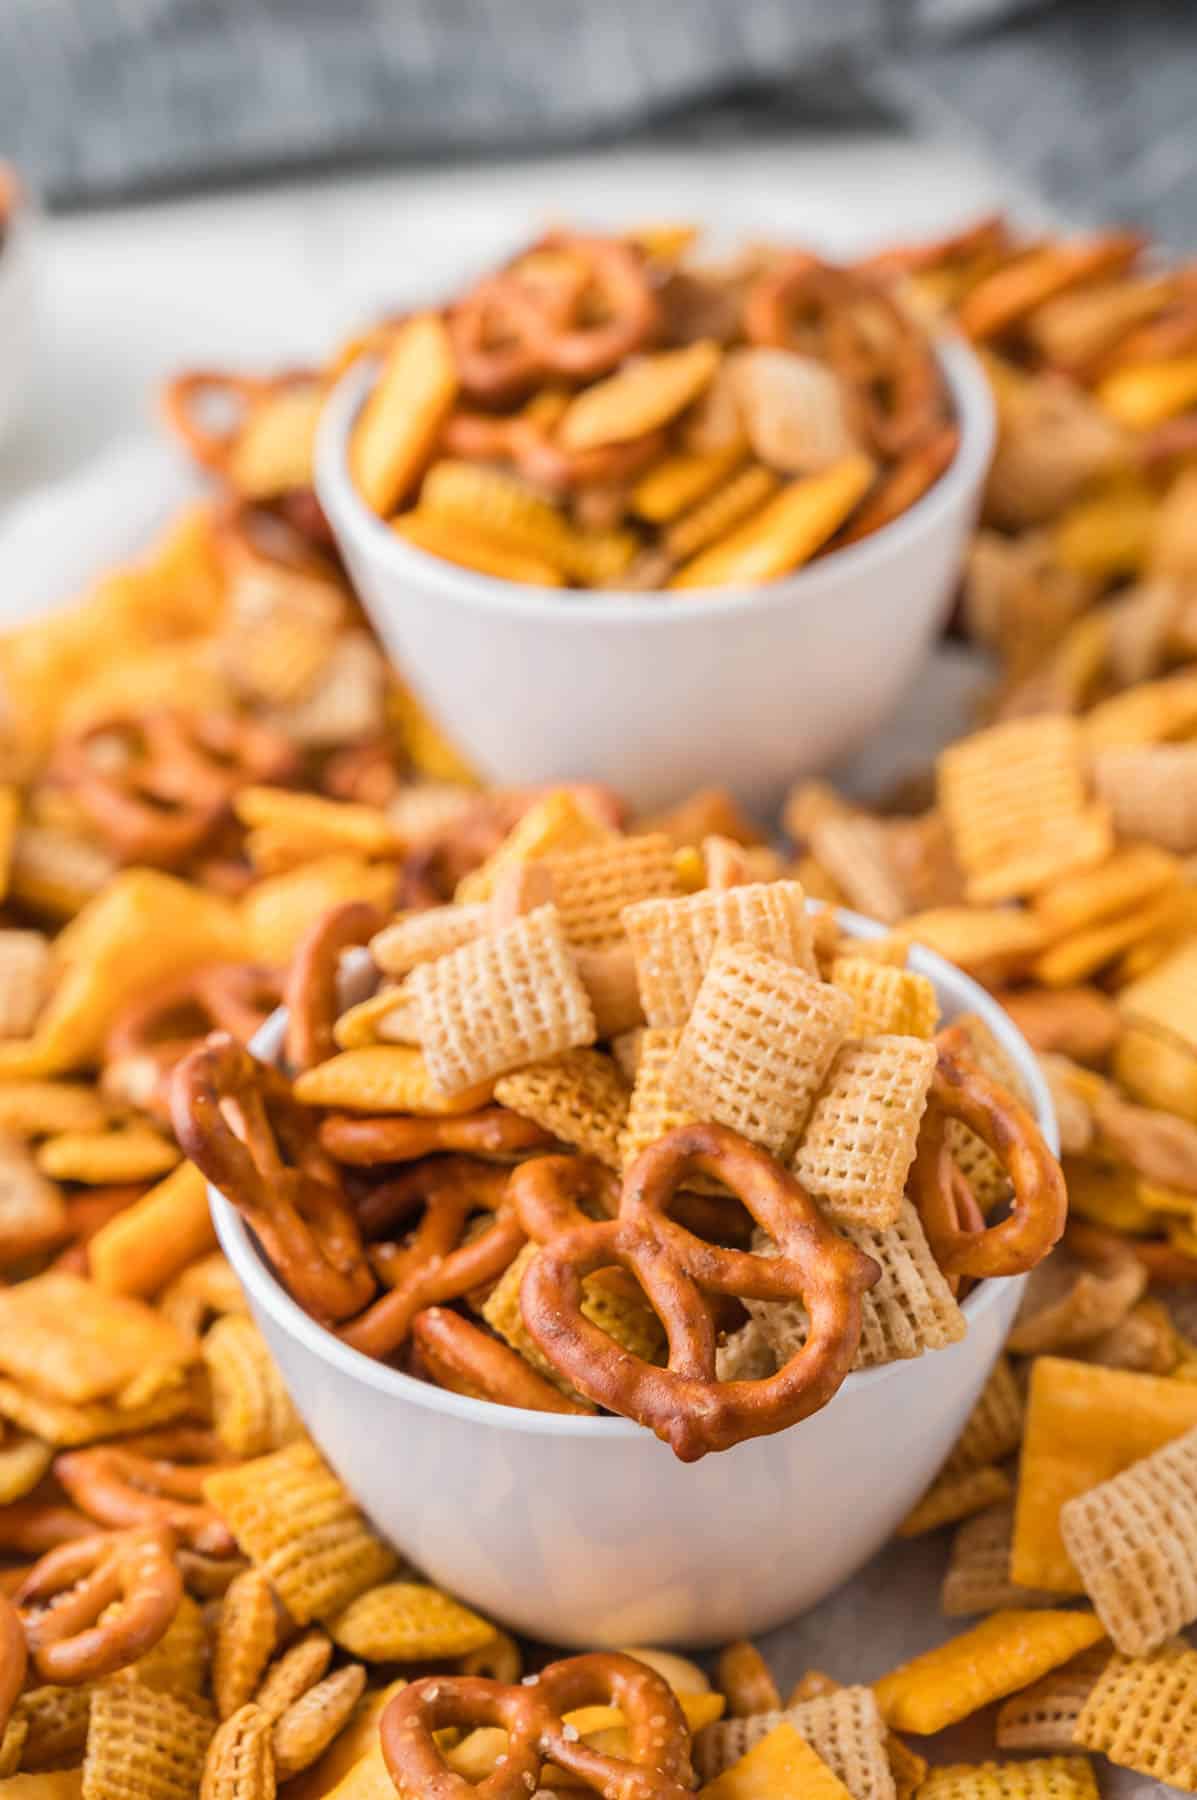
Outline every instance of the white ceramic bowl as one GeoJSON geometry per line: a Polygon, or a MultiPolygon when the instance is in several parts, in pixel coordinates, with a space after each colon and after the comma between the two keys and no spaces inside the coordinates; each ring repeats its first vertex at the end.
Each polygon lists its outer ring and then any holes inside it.
{"type": "Polygon", "coordinates": [[[951,341],[940,352],[962,432],[958,455],[940,481],[901,518],[858,545],[832,553],[787,579],[762,587],[661,594],[557,591],[497,581],[434,558],[402,540],[365,507],[349,479],[348,434],[375,375],[371,366],[352,369],[329,401],[316,448],[316,489],[356,588],[382,641],[454,743],[492,781],[515,784],[582,778],[608,782],[642,810],[661,806],[698,787],[723,784],[763,817],[773,812],[790,781],[860,744],[894,707],[926,658],[959,574],[993,443],[993,409],[985,373],[964,343],[951,341]]]}
{"type": "MultiPolygon", "coordinates": [[[[526,1412],[461,1397],[388,1368],[345,1346],[309,1318],[280,1287],[234,1208],[213,1190],[212,1208],[219,1237],[312,1437],[373,1520],[429,1577],[499,1621],[542,1640],[570,1646],[616,1646],[634,1641],[704,1645],[770,1629],[813,1604],[859,1568],[883,1543],[935,1475],[983,1385],[1017,1309],[1025,1278],[984,1282],[964,1301],[968,1336],[948,1349],[850,1376],[827,1408],[794,1428],[686,1466],[645,1429],[615,1417],[596,1419],[526,1412]]],[[[945,1017],[978,1011],[1005,1045],[1028,1083],[1042,1130],[1056,1148],[1055,1118],[1034,1058],[1003,1012],[977,985],[931,953],[915,950],[911,961],[934,981],[945,1017]]],[[[284,1022],[276,1013],[254,1045],[267,1060],[279,1054],[284,1022]]],[[[868,936],[878,928],[844,913],[848,928],[868,936]]]]}

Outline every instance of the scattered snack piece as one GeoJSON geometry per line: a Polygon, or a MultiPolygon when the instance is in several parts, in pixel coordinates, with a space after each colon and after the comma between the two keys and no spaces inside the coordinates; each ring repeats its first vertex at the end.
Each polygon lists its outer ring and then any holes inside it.
{"type": "Polygon", "coordinates": [[[744,944],[815,975],[811,917],[806,911],[804,889],[796,880],[766,883],[750,883],[723,890],[706,890],[680,899],[642,901],[624,911],[623,922],[634,953],[640,992],[648,1025],[660,1029],[683,1026],[687,1022],[709,961],[717,945],[744,944]]]}
{"type": "Polygon", "coordinates": [[[920,1800],[1098,1800],[1099,1792],[1092,1764],[1084,1756],[1059,1756],[1000,1764],[992,1761],[981,1765],[941,1765],[930,1769],[919,1790],[920,1800]]]}
{"type": "Polygon", "coordinates": [[[852,1009],[846,995],[789,964],[746,945],[724,944],[713,952],[665,1079],[670,1091],[696,1115],[725,1124],[779,1157],[796,1141],[848,1029],[852,1009]]]}
{"type": "Polygon", "coordinates": [[[897,1536],[913,1538],[969,1518],[1010,1498],[1014,1490],[1008,1476],[996,1466],[990,1465],[964,1471],[944,1470],[898,1527],[897,1536]]]}
{"type": "Polygon", "coordinates": [[[882,1714],[890,1726],[921,1735],[932,1734],[1023,1687],[1103,1638],[1105,1628],[1092,1612],[1002,1610],[989,1616],[960,1636],[894,1670],[873,1685],[882,1714]]]}
{"type": "Polygon", "coordinates": [[[1068,1595],[1084,1591],[1060,1532],[1062,1506],[1197,1426],[1197,1389],[1190,1383],[1041,1356],[1032,1365],[1022,1456],[1011,1567],[1014,1580],[1021,1585],[1068,1595]]]}
{"type": "Polygon", "coordinates": [[[1061,1535],[1086,1591],[1118,1651],[1139,1657],[1156,1649],[1197,1617],[1197,1433],[1194,1429],[1109,1480],[1065,1503],[1060,1514],[1061,1535]]]}
{"type": "Polygon", "coordinates": [[[1144,1657],[1131,1658],[1115,1653],[1091,1690],[1076,1723],[1074,1741],[1080,1747],[1103,1752],[1113,1763],[1191,1792],[1197,1790],[1197,1652],[1183,1645],[1169,1644],[1144,1657]]]}
{"type": "Polygon", "coordinates": [[[790,1794],[809,1796],[809,1800],[848,1800],[849,1790],[814,1751],[790,1722],[786,1721],[775,1727],[733,1764],[700,1790],[707,1800],[765,1800],[766,1796],[790,1794]]]}
{"type": "Polygon", "coordinates": [[[995,1504],[961,1523],[953,1539],[951,1556],[941,1592],[941,1611],[950,1619],[1003,1610],[1022,1610],[1055,1603],[1055,1597],[1017,1586],[1010,1577],[1010,1563],[1014,1523],[1013,1500],[995,1504]]]}
{"type": "Polygon", "coordinates": [[[629,1116],[630,1088],[613,1060],[596,1050],[578,1048],[548,1062],[534,1064],[499,1078],[495,1085],[495,1101],[535,1123],[563,1143],[616,1169],[621,1166],[621,1141],[629,1116]]]}
{"type": "Polygon", "coordinates": [[[335,1642],[351,1654],[372,1662],[417,1661],[464,1655],[487,1645],[496,1634],[493,1626],[433,1587],[405,1581],[393,1581],[371,1589],[328,1618],[328,1628],[335,1642]]]}
{"type": "Polygon", "coordinates": [[[526,1063],[539,1061],[594,1041],[596,1030],[593,1011],[569,951],[557,910],[551,904],[532,912],[500,932],[417,968],[409,978],[419,1011],[421,1041],[431,1077],[451,1097],[526,1063]]]}
{"type": "Polygon", "coordinates": [[[879,1035],[849,1041],[838,1047],[802,1131],[791,1165],[802,1184],[822,1202],[833,1222],[868,1226],[879,1231],[893,1225],[899,1216],[936,1059],[935,1045],[914,1037],[879,1035]]]}
{"type": "Polygon", "coordinates": [[[300,1625],[331,1612],[382,1580],[395,1567],[395,1553],[372,1532],[344,1488],[305,1439],[271,1455],[207,1477],[203,1495],[225,1519],[244,1553],[264,1572],[293,1617],[300,1625]]]}
{"type": "Polygon", "coordinates": [[[1039,1752],[1068,1752],[1076,1745],[1075,1729],[1081,1712],[1096,1683],[1111,1659],[1111,1650],[1105,1643],[1096,1645],[1003,1702],[998,1711],[995,1732],[998,1749],[1039,1752]]]}

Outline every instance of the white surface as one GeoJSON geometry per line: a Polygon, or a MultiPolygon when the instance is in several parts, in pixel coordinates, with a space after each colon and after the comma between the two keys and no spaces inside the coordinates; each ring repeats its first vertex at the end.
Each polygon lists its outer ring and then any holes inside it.
{"type": "MultiPolygon", "coordinates": [[[[393,1370],[345,1346],[306,1315],[276,1282],[234,1208],[210,1188],[216,1230],[312,1437],[375,1522],[428,1576],[503,1623],[540,1639],[571,1645],[617,1647],[628,1642],[706,1645],[767,1630],[807,1610],[849,1578],[885,1541],[937,1472],[982,1387],[1016,1312],[1025,1278],[982,1283],[963,1304],[970,1328],[961,1343],[916,1359],[850,1375],[825,1409],[793,1428],[684,1465],[647,1430],[619,1418],[589,1419],[519,1411],[455,1395],[393,1370]]],[[[945,1023],[960,1012],[980,1012],[1022,1072],[1046,1136],[1055,1148],[1055,1119],[1035,1059],[1004,1013],[983,990],[937,957],[918,949],[911,962],[934,981],[945,1023]]],[[[279,1055],[285,1024],[280,1012],[263,1029],[253,1046],[266,1059],[279,1055]]],[[[843,912],[846,929],[874,936],[881,928],[843,912]]],[[[360,978],[349,999],[369,991],[360,978]]]]}
{"type": "Polygon", "coordinates": [[[666,806],[693,790],[724,785],[757,817],[773,817],[791,783],[865,742],[889,716],[938,635],[955,586],[993,446],[993,404],[985,374],[967,346],[948,342],[941,353],[961,430],[960,450],[948,471],[916,506],[872,537],[769,586],[678,594],[564,594],[491,579],[435,558],[402,541],[370,512],[355,491],[348,468],[349,433],[374,374],[367,368],[350,372],[324,413],[317,451],[316,489],[360,597],[380,638],[431,712],[474,767],[500,786],[583,778],[611,785],[641,812],[666,806]]]}

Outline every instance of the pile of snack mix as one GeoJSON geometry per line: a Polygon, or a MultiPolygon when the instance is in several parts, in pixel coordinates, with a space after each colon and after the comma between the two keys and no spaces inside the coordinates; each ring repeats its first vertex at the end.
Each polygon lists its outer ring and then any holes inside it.
{"type": "MultiPolygon", "coordinates": [[[[310,483],[310,428],[346,353],[304,378],[224,380],[244,409],[208,456],[223,485],[140,564],[106,575],[80,604],[1,639],[4,917],[0,953],[0,1800],[389,1800],[596,1791],[671,1800],[696,1786],[712,1800],[1086,1800],[1108,1762],[1197,1793],[1197,1479],[1197,288],[1126,238],[1021,244],[989,220],[953,241],[871,259],[866,272],[925,319],[947,311],[982,348],[998,399],[1001,441],[965,580],[964,617],[998,671],[975,733],[945,750],[924,786],[868,813],[812,781],[790,796],[785,851],[717,791],[636,820],[604,789],[480,790],[386,666],[332,556],[310,483]],[[596,1332],[661,1378],[674,1348],[634,1279],[607,1192],[640,1158],[678,1154],[686,1238],[727,1242],[765,1290],[717,1311],[717,1388],[807,1371],[790,1424],[851,1364],[930,1354],[962,1335],[966,1284],[1037,1261],[1059,1232],[1047,1164],[1033,1196],[998,1118],[1033,1152],[1026,1111],[975,1020],[938,1037],[934,995],[904,964],[914,943],[935,948],[998,995],[1038,1054],[1058,1110],[1070,1215],[958,1445],[902,1532],[954,1531],[940,1606],[960,1632],[869,1686],[813,1669],[785,1694],[751,1645],[730,1645],[706,1668],[661,1648],[553,1660],[430,1586],[379,1538],[306,1438],[212,1232],[200,1162],[215,1154],[283,1279],[332,1330],[457,1391],[576,1411],[621,1400],[595,1376],[596,1332]],[[801,1190],[837,1268],[830,1299],[770,1224],[738,1212],[728,1148],[801,1190]],[[937,1732],[994,1705],[992,1762],[927,1766],[937,1732]],[[286,991],[294,1001],[283,1072],[258,1074],[240,1049],[286,991]],[[567,1363],[547,1352],[535,1300],[550,1278],[580,1296],[567,1363]],[[342,1009],[335,984],[340,950],[370,943],[375,991],[342,1009]],[[538,1212],[566,1209],[570,1250],[535,1274],[538,1212]],[[886,937],[851,943],[803,895],[872,915],[886,937]],[[933,1085],[956,1057],[980,1098],[966,1119],[933,1085]],[[737,1038],[750,997],[785,1033],[737,1038]],[[901,1129],[843,1137],[849,1099],[854,1130],[881,1107],[901,1129]],[[799,1017],[811,1027],[802,1060],[779,1056],[799,1017]],[[493,1043],[461,1006],[483,992],[493,1043]],[[446,1293],[427,1274],[464,1256],[446,1293]],[[797,1263],[792,1291],[761,1270],[797,1263]]],[[[645,534],[626,486],[567,531],[645,534]]],[[[755,466],[753,450],[677,510],[682,518],[755,466]]],[[[739,342],[707,317],[669,342],[739,342]]],[[[362,340],[386,350],[403,323],[362,340]]]]}

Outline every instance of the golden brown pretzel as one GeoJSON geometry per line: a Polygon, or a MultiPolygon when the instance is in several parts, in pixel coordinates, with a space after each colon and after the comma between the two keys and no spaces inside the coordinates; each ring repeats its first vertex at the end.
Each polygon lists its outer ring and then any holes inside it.
{"type": "Polygon", "coordinates": [[[60,1454],[54,1461],[54,1476],[78,1506],[102,1527],[162,1526],[176,1533],[180,1542],[208,1555],[231,1556],[236,1542],[217,1512],[203,1500],[203,1480],[228,1459],[214,1433],[184,1427],[149,1435],[142,1440],[101,1445],[60,1454]]]}
{"type": "Polygon", "coordinates": [[[228,1036],[216,1034],[180,1062],[170,1084],[174,1130],[185,1153],[241,1212],[260,1239],[282,1283],[299,1303],[326,1324],[350,1317],[367,1305],[375,1289],[355,1216],[334,1164],[318,1144],[314,1116],[294,1099],[289,1083],[279,1072],[260,1063],[228,1036]]]}
{"type": "Polygon", "coordinates": [[[169,1123],[169,1099],[165,1083],[177,1063],[213,1030],[221,1030],[246,1045],[282,998],[281,981],[274,971],[248,964],[208,964],[160,985],[117,1015],[105,1041],[102,1083],[106,1092],[169,1123]]]}
{"type": "Polygon", "coordinates": [[[31,1498],[10,1503],[0,1508],[0,1554],[38,1558],[63,1544],[96,1535],[96,1524],[75,1508],[49,1500],[31,1498]]]}
{"type": "Polygon", "coordinates": [[[288,1014],[285,1053],[287,1063],[296,1074],[332,1057],[336,1051],[334,1028],[338,1014],[338,977],[341,953],[347,948],[363,945],[381,929],[386,920],[379,909],[364,901],[349,901],[330,909],[315,920],[296,946],[287,976],[285,998],[288,1014]]]}
{"type": "Polygon", "coordinates": [[[253,408],[290,387],[312,385],[316,378],[310,371],[292,370],[270,377],[255,376],[226,371],[195,370],[182,372],[165,384],[161,391],[161,405],[164,418],[198,463],[219,475],[227,477],[231,458],[253,408]],[[224,426],[205,423],[199,413],[205,403],[221,405],[229,415],[224,426]]]}
{"type": "Polygon", "coordinates": [[[937,429],[922,443],[912,448],[884,474],[845,528],[834,540],[834,547],[843,547],[857,542],[892,522],[912,507],[934,484],[952,463],[959,445],[959,431],[954,425],[946,424],[937,429]]]}
{"type": "Polygon", "coordinates": [[[445,422],[440,445],[447,454],[471,460],[509,461],[529,480],[556,492],[616,483],[633,478],[663,453],[667,442],[664,431],[653,431],[628,441],[575,450],[561,446],[543,424],[522,414],[510,418],[458,410],[445,422]]]}
{"type": "Polygon", "coordinates": [[[552,1136],[530,1121],[499,1106],[490,1106],[473,1113],[431,1118],[394,1115],[370,1116],[332,1114],[323,1120],[319,1129],[320,1144],[340,1163],[363,1167],[411,1161],[443,1153],[504,1160],[554,1143],[552,1136]]]}
{"type": "Polygon", "coordinates": [[[182,1580],[173,1558],[174,1540],[169,1530],[144,1529],[96,1534],[48,1552],[27,1574],[14,1595],[35,1669],[44,1681],[60,1685],[73,1685],[101,1678],[138,1659],[160,1640],[176,1615],[182,1593],[182,1580]]]}
{"type": "Polygon", "coordinates": [[[592,1409],[568,1398],[509,1346],[450,1309],[436,1306],[419,1311],[412,1322],[411,1337],[421,1370],[437,1385],[457,1393],[521,1409],[583,1415],[592,1409]]]}
{"type": "Polygon", "coordinates": [[[610,1800],[684,1800],[690,1790],[689,1733],[679,1703],[666,1682],[645,1664],[623,1654],[610,1652],[577,1656],[547,1666],[531,1684],[509,1685],[475,1676],[438,1676],[411,1683],[388,1704],[379,1723],[383,1755],[400,1800],[524,1800],[538,1788],[547,1763],[610,1800]],[[505,1759],[476,1786],[447,1767],[435,1734],[446,1729],[468,1730],[480,1726],[497,1726],[509,1734],[505,1759]],[[593,1704],[613,1705],[623,1714],[628,1737],[628,1757],[619,1759],[590,1748],[566,1722],[563,1715],[593,1704]]]}
{"type": "Polygon", "coordinates": [[[394,1353],[407,1337],[416,1313],[428,1306],[452,1300],[498,1279],[524,1245],[524,1234],[508,1200],[506,1171],[456,1157],[432,1160],[412,1173],[407,1187],[423,1193],[424,1212],[409,1243],[378,1246],[371,1253],[373,1265],[390,1289],[341,1330],[342,1340],[364,1353],[381,1359],[394,1353]],[[481,1211],[493,1214],[491,1225],[476,1236],[465,1236],[470,1217],[481,1211]]]}
{"type": "Polygon", "coordinates": [[[933,1254],[947,1276],[1008,1276],[1026,1272],[1042,1260],[1061,1236],[1067,1219],[1067,1198],[1062,1172],[1030,1113],[1017,1099],[982,1072],[967,1056],[967,1040],[951,1027],[937,1038],[938,1054],[912,1172],[912,1192],[933,1254]],[[1009,1216],[986,1228],[960,1223],[946,1126],[951,1119],[960,1119],[991,1148],[1011,1182],[1013,1195],[1009,1216]]]}
{"type": "Polygon", "coordinates": [[[525,1235],[536,1243],[545,1244],[562,1232],[591,1224],[597,1219],[616,1217],[618,1210],[621,1184],[613,1172],[592,1157],[562,1154],[529,1159],[511,1172],[508,1191],[510,1201],[525,1235]]]}
{"type": "Polygon", "coordinates": [[[98,722],[60,742],[51,767],[51,779],[67,787],[94,826],[122,860],[172,868],[187,860],[216,828],[237,788],[248,783],[282,781],[294,772],[297,757],[292,745],[270,727],[225,713],[194,715],[178,710],[160,709],[98,722]]]}
{"type": "Polygon", "coordinates": [[[651,1428],[684,1462],[787,1427],[817,1410],[833,1396],[852,1364],[861,1331],[861,1295],[880,1278],[877,1264],[831,1230],[799,1182],[768,1155],[723,1126],[698,1124],[675,1128],[644,1151],[626,1174],[618,1219],[576,1227],[551,1240],[529,1266],[521,1287],[522,1316],[543,1354],[587,1398],[651,1428]],[[717,1322],[710,1296],[763,1299],[802,1298],[811,1322],[806,1343],[775,1375],[759,1381],[719,1382],[715,1375],[717,1322]],[[618,1263],[634,1275],[666,1329],[670,1356],[664,1369],[611,1349],[611,1339],[581,1313],[584,1277],[618,1263]],[[675,1191],[694,1174],[709,1175],[729,1187],[779,1246],[776,1258],[723,1248],[693,1236],[668,1215],[675,1191]]]}
{"type": "Polygon", "coordinates": [[[16,1608],[6,1595],[0,1593],[0,1741],[4,1736],[6,1727],[13,1708],[24,1684],[28,1660],[27,1648],[23,1623],[16,1608]]]}
{"type": "Polygon", "coordinates": [[[462,391],[490,403],[512,401],[547,379],[590,380],[608,372],[644,346],[660,327],[660,309],[646,265],[635,249],[621,240],[559,233],[546,238],[541,248],[561,257],[563,273],[549,285],[528,280],[518,266],[482,281],[452,309],[448,322],[462,391]],[[584,316],[583,305],[598,299],[604,316],[584,316]]]}

